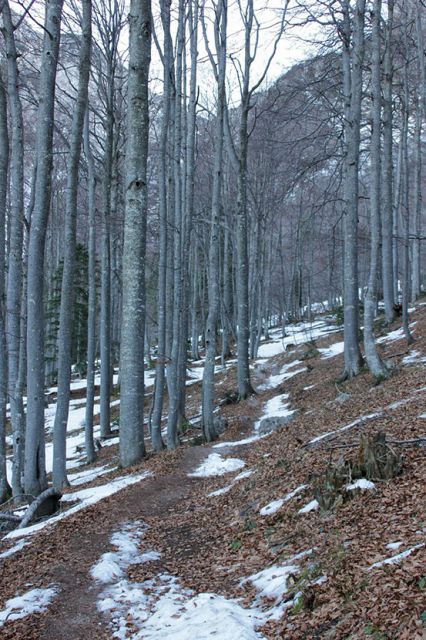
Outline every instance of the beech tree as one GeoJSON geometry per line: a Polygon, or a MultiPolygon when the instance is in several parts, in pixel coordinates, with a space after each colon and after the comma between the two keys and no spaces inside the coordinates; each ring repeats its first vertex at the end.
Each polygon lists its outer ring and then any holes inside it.
{"type": "Polygon", "coordinates": [[[35,496],[46,488],[44,416],[44,311],[43,307],[44,275],[44,258],[46,227],[49,214],[52,172],[52,145],[54,122],[55,79],[58,59],[63,0],[46,0],[43,49],[41,60],[39,86],[39,103],[37,115],[37,134],[36,153],[37,171],[34,189],[34,209],[32,213],[28,252],[27,343],[27,422],[25,444],[25,492],[35,496]]]}
{"type": "Polygon", "coordinates": [[[149,117],[148,82],[151,53],[152,18],[150,0],[132,0],[129,17],[129,59],[127,141],[126,166],[126,200],[123,257],[123,301],[121,347],[120,462],[125,467],[138,462],[145,452],[143,428],[144,422],[144,351],[145,295],[145,250],[147,207],[147,172],[149,117]]]}

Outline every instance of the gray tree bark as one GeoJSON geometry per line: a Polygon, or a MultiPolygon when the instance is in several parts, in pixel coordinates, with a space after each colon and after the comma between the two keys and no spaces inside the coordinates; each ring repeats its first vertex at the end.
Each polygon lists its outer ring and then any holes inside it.
{"type": "Polygon", "coordinates": [[[365,0],[357,0],[354,10],[353,25],[351,21],[349,1],[344,0],[344,16],[341,34],[345,111],[345,146],[344,207],[344,348],[344,377],[351,378],[359,373],[362,365],[362,358],[359,343],[359,302],[358,279],[358,207],[359,187],[358,182],[361,107],[362,97],[362,67],[364,56],[364,30],[365,0]],[[353,28],[353,42],[350,41],[353,28]]]}
{"type": "Polygon", "coordinates": [[[148,210],[147,195],[147,169],[149,118],[148,78],[151,55],[151,0],[131,0],[129,19],[130,30],[129,39],[129,60],[126,171],[125,214],[123,257],[123,300],[120,373],[121,378],[120,439],[120,462],[124,468],[139,461],[145,452],[143,428],[144,410],[144,345],[145,301],[145,257],[146,221],[148,210]]]}
{"type": "Polygon", "coordinates": [[[371,78],[372,90],[371,123],[372,129],[370,147],[370,259],[368,283],[364,304],[364,347],[366,360],[371,373],[377,378],[387,377],[387,371],[377,351],[374,333],[374,322],[377,304],[377,286],[380,250],[379,246],[380,238],[381,190],[380,191],[381,173],[381,47],[380,23],[381,19],[381,0],[374,0],[371,16],[372,26],[371,44],[372,56],[372,74],[371,78]]]}
{"type": "Polygon", "coordinates": [[[24,461],[25,418],[19,372],[20,353],[24,348],[24,337],[21,332],[21,323],[23,244],[24,209],[24,130],[21,100],[19,90],[19,74],[17,62],[18,55],[16,46],[9,2],[5,0],[3,7],[3,32],[5,38],[8,80],[7,85],[9,101],[11,128],[9,240],[7,284],[6,322],[7,328],[8,376],[8,389],[13,437],[12,487],[14,495],[22,494],[22,480],[24,461]]]}
{"type": "Polygon", "coordinates": [[[2,78],[0,74],[0,503],[4,502],[10,494],[10,489],[7,478],[6,459],[6,414],[7,392],[7,364],[6,341],[5,308],[5,256],[6,234],[6,209],[8,185],[9,143],[6,93],[2,78]]]}
{"type": "Polygon", "coordinates": [[[170,31],[170,0],[162,0],[160,5],[161,9],[161,18],[164,36],[163,59],[163,110],[159,157],[159,230],[160,234],[159,259],[158,293],[157,310],[158,324],[157,355],[153,411],[151,421],[151,432],[152,444],[155,451],[163,450],[164,446],[161,434],[161,425],[164,396],[166,356],[166,305],[167,267],[167,185],[168,163],[167,156],[171,101],[171,87],[173,79],[173,49],[170,31]]]}
{"type": "Polygon", "coordinates": [[[83,135],[84,122],[88,99],[88,87],[90,70],[92,14],[91,0],[82,0],[81,46],[80,44],[78,91],[73,113],[73,117],[70,135],[70,146],[65,210],[64,255],[58,338],[58,381],[57,404],[53,432],[53,484],[59,490],[67,485],[66,464],[66,437],[69,409],[72,357],[72,348],[75,264],[76,249],[77,208],[79,169],[83,135]]]}
{"type": "Polygon", "coordinates": [[[52,162],[52,143],[54,123],[54,104],[56,71],[58,58],[63,0],[46,0],[44,43],[41,61],[39,87],[39,103],[37,115],[37,131],[36,150],[37,172],[35,187],[34,209],[31,221],[28,256],[27,337],[27,426],[25,444],[25,492],[36,496],[46,488],[45,456],[44,411],[44,318],[43,300],[44,256],[46,229],[50,205],[52,162]]]}
{"type": "Polygon", "coordinates": [[[169,402],[167,430],[167,448],[173,449],[179,445],[178,433],[179,409],[179,387],[178,383],[179,367],[179,359],[182,339],[186,340],[182,332],[182,290],[181,286],[182,260],[182,245],[183,223],[184,218],[182,196],[182,108],[183,56],[185,40],[184,0],[179,0],[176,61],[176,91],[175,95],[174,124],[173,174],[174,184],[174,224],[173,229],[174,233],[173,254],[173,326],[170,362],[167,367],[167,379],[169,402]]]}
{"type": "Polygon", "coordinates": [[[84,134],[84,149],[87,160],[88,170],[88,223],[89,227],[88,250],[88,293],[87,346],[87,378],[85,424],[85,445],[87,462],[91,463],[96,459],[93,433],[94,429],[93,413],[94,409],[95,385],[96,328],[96,304],[97,300],[96,291],[96,221],[95,217],[96,211],[95,199],[96,191],[96,180],[94,160],[90,142],[89,127],[89,111],[87,108],[85,117],[84,134]]]}
{"type": "Polygon", "coordinates": [[[388,14],[386,24],[386,33],[384,58],[383,107],[383,195],[382,199],[383,203],[381,219],[382,241],[382,269],[383,291],[386,323],[390,324],[394,320],[395,314],[394,309],[393,274],[392,231],[393,207],[393,79],[393,16],[394,4],[393,0],[388,0],[387,5],[388,14]]]}
{"type": "Polygon", "coordinates": [[[219,317],[220,301],[220,286],[219,253],[221,200],[224,135],[224,115],[226,100],[225,86],[226,76],[226,47],[227,25],[227,1],[223,0],[216,6],[215,17],[215,33],[217,64],[214,68],[217,85],[217,95],[215,145],[211,213],[211,221],[209,255],[208,288],[208,312],[205,335],[206,345],[206,352],[203,376],[202,397],[202,415],[203,435],[208,443],[217,437],[214,421],[214,381],[216,346],[216,331],[219,317]]]}

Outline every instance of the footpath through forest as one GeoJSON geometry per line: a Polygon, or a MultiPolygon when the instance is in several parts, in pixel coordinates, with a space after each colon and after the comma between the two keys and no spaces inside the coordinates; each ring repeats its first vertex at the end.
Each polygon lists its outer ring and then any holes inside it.
{"type": "MultiPolygon", "coordinates": [[[[216,391],[225,430],[217,444],[200,446],[196,419],[188,426],[182,448],[159,455],[149,454],[144,463],[124,472],[118,468],[116,438],[102,446],[95,464],[78,469],[81,426],[73,423],[83,403],[81,390],[74,389],[70,463],[71,486],[61,503],[61,512],[53,518],[2,538],[0,545],[0,637],[9,640],[79,640],[107,638],[202,640],[210,638],[252,640],[259,638],[382,639],[421,640],[426,632],[426,445],[426,303],[418,305],[411,316],[415,344],[408,349],[398,324],[381,332],[380,351],[393,368],[391,378],[377,385],[368,372],[346,383],[336,382],[342,370],[342,335],[328,317],[309,325],[289,327],[289,337],[281,341],[278,331],[261,347],[252,371],[257,394],[243,403],[234,403],[235,363],[230,360],[225,368],[218,367],[216,391]],[[368,460],[368,447],[379,432],[387,435],[381,452],[385,459],[387,477],[374,477],[383,460],[368,460]]],[[[189,416],[199,414],[202,362],[194,364],[189,374],[189,416]]]]}

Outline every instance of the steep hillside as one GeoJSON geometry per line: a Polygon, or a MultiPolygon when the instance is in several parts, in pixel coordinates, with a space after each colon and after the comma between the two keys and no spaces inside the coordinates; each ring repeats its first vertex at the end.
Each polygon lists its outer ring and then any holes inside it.
{"type": "MultiPolygon", "coordinates": [[[[426,628],[426,504],[425,497],[426,448],[426,305],[421,303],[411,315],[415,344],[408,350],[398,324],[384,332],[379,345],[385,359],[394,364],[391,379],[376,385],[368,372],[345,384],[337,381],[342,369],[342,335],[326,318],[311,325],[289,327],[289,336],[281,341],[278,331],[260,349],[259,358],[253,365],[257,394],[243,403],[234,403],[235,374],[233,361],[217,373],[217,390],[224,433],[214,446],[199,446],[196,417],[188,427],[186,445],[175,452],[152,456],[125,475],[117,467],[116,440],[104,443],[96,463],[70,475],[72,486],[63,498],[60,514],[26,529],[12,531],[1,543],[0,636],[6,639],[173,638],[177,640],[281,638],[292,639],[424,639],[426,628]],[[370,445],[378,432],[386,434],[386,443],[373,454],[370,445]]],[[[190,371],[193,416],[199,413],[201,362],[190,371]]],[[[76,418],[69,463],[76,467],[81,457],[78,441],[82,433],[76,418]]],[[[76,412],[83,401],[75,396],[76,412]]]]}

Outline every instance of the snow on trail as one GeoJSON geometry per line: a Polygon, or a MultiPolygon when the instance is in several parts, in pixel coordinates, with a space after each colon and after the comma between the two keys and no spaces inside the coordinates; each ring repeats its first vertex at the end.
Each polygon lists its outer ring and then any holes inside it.
{"type": "Polygon", "coordinates": [[[137,483],[154,475],[148,471],[140,474],[123,476],[115,479],[106,484],[81,490],[63,495],[61,502],[73,502],[78,501],[78,504],[74,505],[70,509],[39,523],[20,529],[15,529],[7,534],[4,539],[16,538],[33,534],[48,526],[54,525],[59,521],[64,519],[88,507],[93,505],[127,487],[137,483]]]}
{"type": "Polygon", "coordinates": [[[44,589],[36,588],[28,591],[19,596],[7,600],[4,609],[0,611],[0,628],[8,621],[14,621],[25,617],[34,613],[39,613],[45,611],[51,602],[58,593],[58,589],[54,586],[52,586],[44,589]]]}
{"type": "Polygon", "coordinates": [[[292,370],[294,367],[302,364],[301,360],[295,360],[287,364],[284,364],[279,373],[274,375],[270,375],[267,381],[258,387],[262,391],[275,388],[279,386],[286,380],[306,371],[308,369],[304,366],[300,367],[296,370],[292,370]]]}
{"type": "Polygon", "coordinates": [[[221,475],[244,468],[245,464],[243,460],[236,458],[224,458],[219,454],[215,453],[211,453],[197,468],[194,472],[188,474],[189,477],[208,477],[221,475]]]}
{"type": "Polygon", "coordinates": [[[123,640],[129,637],[129,631],[133,640],[163,640],[168,637],[177,640],[231,640],[260,640],[265,638],[256,630],[270,620],[280,618],[287,607],[294,605],[298,595],[283,604],[281,600],[288,590],[287,582],[290,575],[301,571],[297,561],[310,554],[312,550],[305,551],[292,557],[282,565],[275,565],[243,579],[240,584],[251,583],[259,593],[252,607],[246,608],[240,604],[241,600],[212,593],[197,593],[182,586],[177,577],[166,573],[161,573],[142,582],[133,582],[127,579],[126,570],[132,564],[148,562],[159,559],[161,555],[154,551],[142,552],[139,547],[147,527],[142,522],[126,524],[111,537],[111,544],[117,549],[103,555],[98,563],[92,567],[91,573],[95,580],[104,586],[98,597],[98,610],[108,616],[114,637],[123,640]],[[264,605],[264,597],[275,599],[272,605],[264,605]]]}

